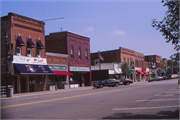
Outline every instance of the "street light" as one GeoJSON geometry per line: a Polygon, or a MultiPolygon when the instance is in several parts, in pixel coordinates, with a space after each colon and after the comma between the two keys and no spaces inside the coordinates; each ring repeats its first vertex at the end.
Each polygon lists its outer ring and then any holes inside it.
{"type": "Polygon", "coordinates": [[[8,40],[7,42],[8,38],[8,34],[6,34],[8,33],[4,34],[5,42],[6,46],[5,44],[6,48],[6,96],[9,97],[8,84],[8,72],[7,74],[8,70],[8,40]]]}

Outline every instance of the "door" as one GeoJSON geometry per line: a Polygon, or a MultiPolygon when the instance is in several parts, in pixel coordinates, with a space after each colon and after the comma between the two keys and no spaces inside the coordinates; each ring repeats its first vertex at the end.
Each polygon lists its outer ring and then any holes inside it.
{"type": "Polygon", "coordinates": [[[21,76],[21,80],[20,78],[21,81],[20,82],[21,86],[20,84],[21,88],[21,91],[22,93],[27,92],[26,88],[26,84],[27,80],[26,82],[26,76],[21,76]]]}

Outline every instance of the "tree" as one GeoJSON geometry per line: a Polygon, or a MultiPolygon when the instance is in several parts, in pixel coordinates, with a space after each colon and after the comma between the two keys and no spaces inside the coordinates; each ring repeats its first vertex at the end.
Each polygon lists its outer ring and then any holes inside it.
{"type": "Polygon", "coordinates": [[[128,63],[124,62],[121,67],[122,71],[122,75],[123,73],[125,75],[125,79],[128,75],[129,77],[131,73],[130,70],[128,63]]]}
{"type": "Polygon", "coordinates": [[[167,43],[171,41],[172,41],[172,45],[175,45],[174,49],[179,50],[180,48],[179,43],[178,45],[179,41],[179,1],[167,0],[166,1],[162,0],[162,4],[163,3],[165,4],[162,6],[167,6],[168,8],[169,9],[165,12],[165,16],[162,21],[156,21],[156,19],[153,19],[152,22],[152,27],[154,27],[161,32],[163,36],[165,36],[166,41],[167,43]]]}

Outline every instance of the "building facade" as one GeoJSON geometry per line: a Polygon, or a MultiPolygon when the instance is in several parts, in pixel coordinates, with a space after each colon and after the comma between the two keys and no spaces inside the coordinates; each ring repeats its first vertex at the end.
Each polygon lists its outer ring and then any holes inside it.
{"type": "Polygon", "coordinates": [[[70,76],[69,81],[70,84],[78,84],[78,86],[90,86],[91,84],[91,66],[90,59],[91,61],[90,52],[90,38],[82,35],[77,34],[67,31],[62,31],[64,32],[50,33],[49,35],[45,36],[46,46],[46,52],[50,52],[62,54],[67,54],[68,56],[68,71],[74,75],[72,75],[70,76]]]}
{"type": "Polygon", "coordinates": [[[8,13],[8,15],[7,16],[1,17],[1,59],[2,57],[1,66],[1,85],[3,86],[8,84],[9,85],[13,85],[14,91],[14,93],[28,92],[35,91],[47,90],[48,89],[47,80],[47,76],[49,75],[53,75],[53,73],[47,65],[47,63],[45,55],[45,35],[44,37],[45,29],[45,23],[37,20],[20,15],[13,13],[8,13]],[[7,62],[6,55],[7,55],[6,51],[10,53],[7,54],[13,54],[10,56],[14,59],[13,60],[7,62]],[[12,45],[13,47],[7,51],[6,46],[7,43],[12,45]],[[5,38],[4,36],[6,33],[7,37],[5,38]],[[6,70],[6,69],[6,64],[8,68],[8,70],[6,70]],[[8,76],[8,79],[6,79],[6,76],[8,76]]]}
{"type": "MultiPolygon", "coordinates": [[[[131,78],[132,79],[135,81],[139,81],[145,79],[144,76],[144,74],[149,74],[146,72],[142,72],[147,70],[146,69],[144,66],[144,54],[128,49],[127,48],[119,47],[119,49],[108,51],[104,51],[100,52],[100,55],[104,57],[104,61],[99,60],[99,52],[93,53],[91,53],[91,63],[92,65],[96,65],[100,63],[98,62],[105,63],[122,63],[126,62],[128,63],[132,73],[131,78]]],[[[116,78],[121,78],[119,73],[119,77],[116,74],[116,78]]]]}
{"type": "Polygon", "coordinates": [[[165,64],[165,61],[163,66],[163,61],[162,56],[156,55],[146,55],[145,57],[144,55],[144,59],[147,63],[148,61],[149,69],[150,77],[158,76],[162,76],[163,72],[165,75],[164,66],[167,66],[167,61],[165,64]]]}

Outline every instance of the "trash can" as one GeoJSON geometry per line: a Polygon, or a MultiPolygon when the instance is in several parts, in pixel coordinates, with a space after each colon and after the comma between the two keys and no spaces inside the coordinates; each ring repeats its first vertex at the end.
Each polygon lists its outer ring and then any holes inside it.
{"type": "Polygon", "coordinates": [[[13,97],[13,86],[9,87],[8,88],[8,97],[13,97]]]}

